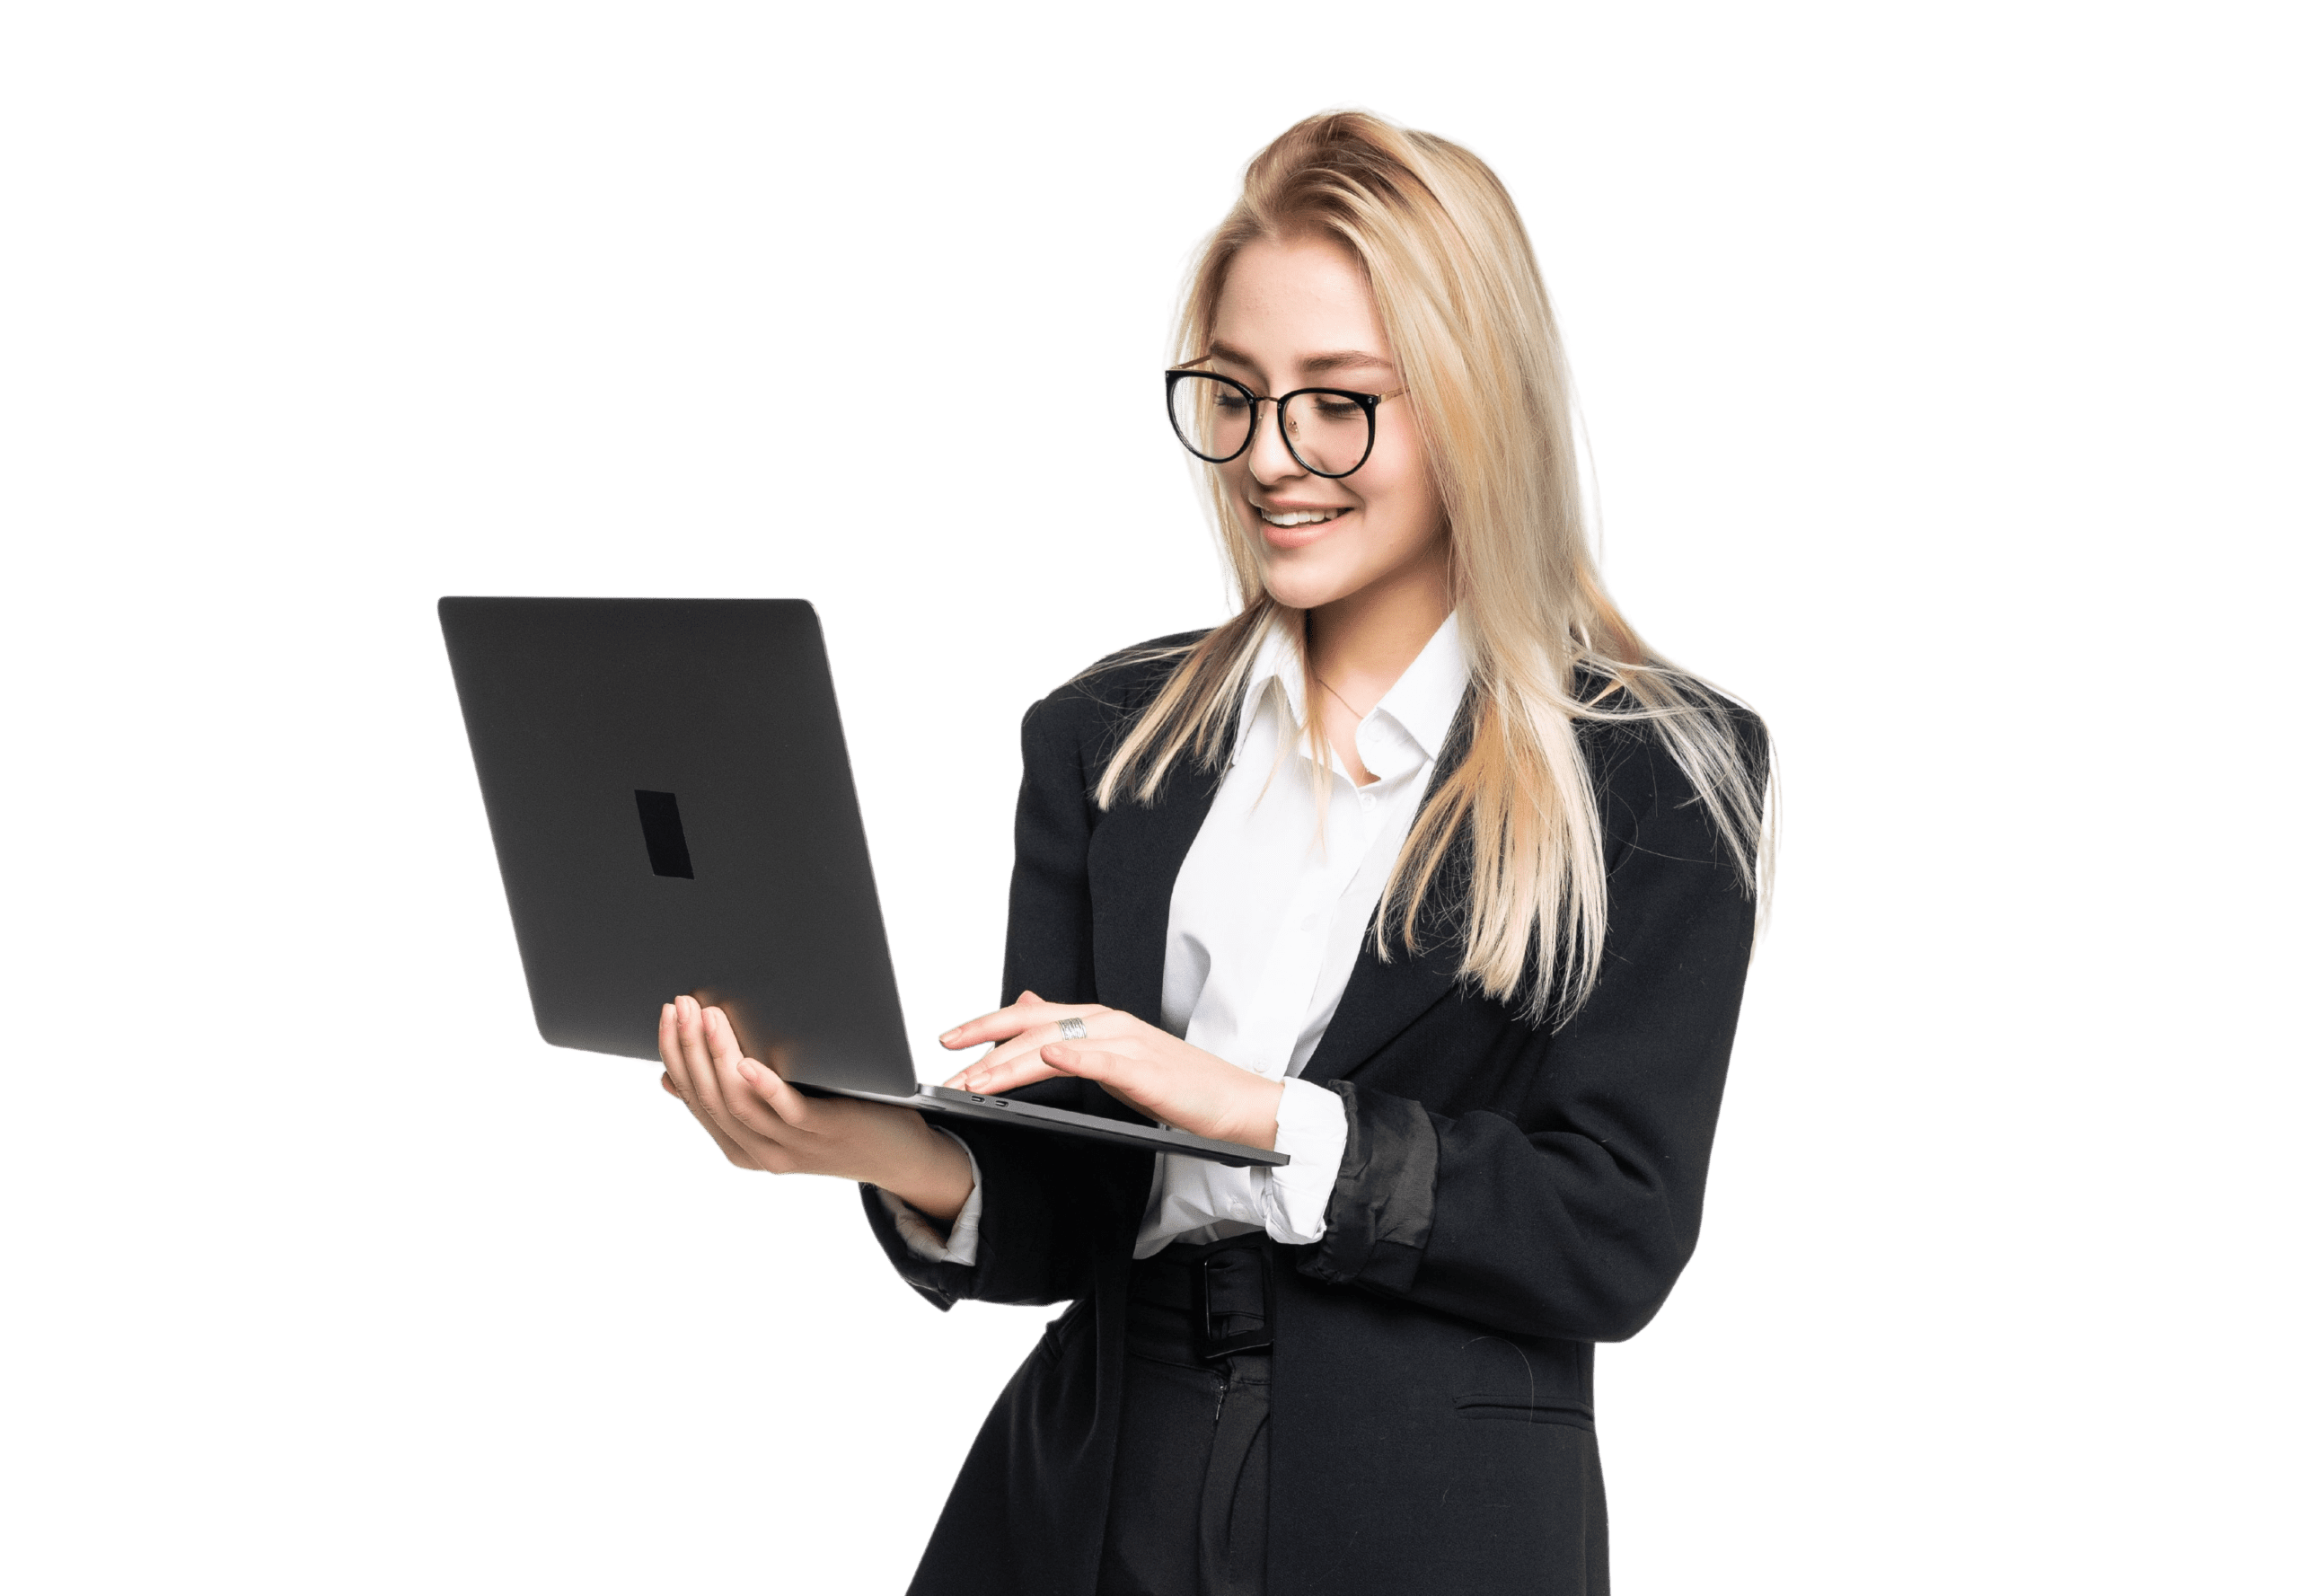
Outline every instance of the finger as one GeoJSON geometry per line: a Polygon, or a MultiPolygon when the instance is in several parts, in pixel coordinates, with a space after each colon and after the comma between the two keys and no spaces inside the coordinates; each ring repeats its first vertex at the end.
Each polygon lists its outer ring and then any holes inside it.
{"type": "MultiPolygon", "coordinates": [[[[1054,1063],[1053,1058],[1074,1053],[1079,1045],[1055,1037],[1048,1039],[1026,1052],[987,1068],[979,1065],[965,1072],[966,1089],[991,1094],[1009,1092],[1035,1081],[1080,1071],[1054,1063]]],[[[1138,1044],[1129,1038],[1117,1038],[1109,1042],[1090,1044],[1097,1052],[1132,1058],[1139,1052],[1138,1044]]]]}
{"type": "Polygon", "coordinates": [[[710,1057],[710,1047],[707,1036],[708,1020],[705,1010],[690,996],[678,999],[681,1054],[685,1065],[684,1084],[689,1088],[690,1100],[723,1130],[730,1119],[721,1102],[717,1074],[710,1057]]]}
{"type": "Polygon", "coordinates": [[[1026,990],[1011,1004],[966,1022],[943,1034],[939,1040],[946,1048],[956,1050],[1008,1038],[1030,1027],[1044,1024],[1064,1014],[1082,1016],[1110,1012],[1098,1005],[1053,1004],[1026,990]]]}
{"type": "Polygon", "coordinates": [[[662,1060],[674,1093],[692,1107],[696,1101],[689,1073],[689,1063],[680,1033],[681,1013],[678,1001],[665,1004],[658,1027],[658,1043],[662,1060]]]}
{"type": "Polygon", "coordinates": [[[673,1080],[680,1095],[689,1101],[694,1100],[694,1079],[687,1065],[687,1040],[681,1031],[681,1024],[685,1016],[681,1010],[681,998],[673,998],[665,1006],[669,1011],[662,1024],[659,1039],[662,1045],[662,1073],[673,1080]]]}
{"type": "MultiPolygon", "coordinates": [[[[715,1006],[699,1010],[696,1027],[705,1059],[691,1069],[706,1097],[705,1119],[722,1143],[738,1147],[749,1167],[780,1173],[798,1166],[790,1148],[797,1131],[762,1100],[760,1087],[766,1081],[782,1084],[753,1061],[744,1058],[741,1046],[724,1011],[715,1006]]],[[[804,1098],[785,1087],[788,1101],[804,1103],[804,1098]]]]}
{"type": "Polygon", "coordinates": [[[1010,1071],[1035,1064],[1037,1050],[1047,1043],[1061,1039],[1059,1026],[1041,1026],[1024,1032],[963,1068],[947,1084],[974,1090],[982,1089],[982,1083],[993,1080],[1007,1080],[1010,1071]]]}
{"type": "Polygon", "coordinates": [[[1008,1062],[991,1071],[968,1070],[943,1083],[954,1089],[985,1095],[1001,1095],[1041,1080],[1053,1078],[1059,1073],[1042,1063],[1035,1053],[1032,1052],[1008,1062]]]}
{"type": "Polygon", "coordinates": [[[1065,1006],[1047,1006],[1040,1024],[1020,1033],[976,1061],[961,1073],[970,1079],[981,1079],[982,1071],[1024,1060],[1050,1042],[1089,1040],[1105,1045],[1134,1040],[1143,1029],[1141,1022],[1126,1013],[1097,1006],[1079,1010],[1065,1006]],[[1081,1037],[1064,1032],[1063,1024],[1074,1021],[1088,1027],[1088,1036],[1081,1037]]]}
{"type": "Polygon", "coordinates": [[[660,1083],[666,1092],[681,1099],[686,1108],[729,1161],[741,1168],[753,1169],[762,1167],[751,1149],[731,1136],[706,1112],[692,1084],[693,1073],[688,1050],[679,1035],[680,1011],[676,1003],[665,1005],[658,1027],[658,1039],[665,1069],[660,1083]]]}
{"type": "Polygon", "coordinates": [[[723,1010],[714,1006],[700,1010],[698,1018],[698,1040],[702,1054],[697,1074],[707,1096],[707,1107],[720,1128],[745,1143],[746,1123],[736,1111],[734,1098],[749,1095],[752,1089],[738,1071],[743,1059],[742,1049],[723,1010]]]}
{"type": "Polygon", "coordinates": [[[958,1073],[970,1080],[984,1078],[984,1073],[1033,1056],[1037,1049],[1047,1043],[1061,1039],[1063,1033],[1058,1021],[1041,1023],[1021,1031],[970,1064],[958,1073]]]}
{"type": "Polygon", "coordinates": [[[946,1032],[938,1040],[946,1049],[959,1050],[1009,1036],[1029,1022],[1019,1016],[1026,1008],[1034,1009],[1041,1001],[1032,993],[1025,992],[1015,1003],[965,1021],[946,1032]]]}
{"type": "Polygon", "coordinates": [[[719,1100],[730,1122],[725,1127],[732,1133],[740,1130],[773,1145],[787,1146],[803,1133],[807,1098],[754,1060],[745,1057],[723,1013],[714,1009],[706,1013],[706,1036],[719,1100]]]}
{"type": "Polygon", "coordinates": [[[784,1110],[797,1106],[803,1110],[815,1106],[754,1060],[744,1058],[736,1067],[738,1078],[726,1098],[729,1110],[744,1130],[755,1153],[766,1167],[778,1170],[813,1168],[823,1155],[821,1133],[793,1123],[784,1110]]]}
{"type": "Polygon", "coordinates": [[[665,1089],[679,1096],[679,1089],[672,1071],[674,1065],[674,1054],[676,1048],[675,1011],[673,1004],[665,1002],[658,1014],[658,1052],[665,1067],[664,1083],[665,1089]]]}

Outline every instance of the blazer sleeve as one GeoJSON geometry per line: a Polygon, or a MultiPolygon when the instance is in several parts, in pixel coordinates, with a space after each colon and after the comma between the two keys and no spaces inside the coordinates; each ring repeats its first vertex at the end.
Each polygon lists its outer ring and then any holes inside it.
{"type": "MultiPolygon", "coordinates": [[[[943,1124],[974,1156],[982,1203],[973,1265],[932,1262],[919,1256],[898,1233],[891,1212],[868,1186],[861,1194],[874,1232],[902,1277],[939,1309],[963,1299],[1023,1304],[1051,1303],[1083,1296],[1090,1285],[1092,1238],[1109,1222],[1110,1161],[1097,1145],[1066,1137],[960,1120],[943,1124]]],[[[1095,1002],[1087,860],[1094,816],[1087,787],[1090,702],[1073,689],[1035,704],[1023,721],[1024,778],[1017,814],[1002,1001],[1011,1003],[1026,989],[1057,1002],[1095,1002]]],[[[1017,1089],[1013,1098],[1067,1108],[1086,1108],[1076,1080],[1056,1080],[1017,1089]]]]}
{"type": "MultiPolygon", "coordinates": [[[[1321,1242],[1299,1265],[1313,1278],[1362,1287],[1511,1333],[1584,1340],[1625,1340],[1656,1313],[1695,1248],[1708,1160],[1751,946],[1755,905],[1725,845],[1677,763],[1637,728],[1614,728],[1622,743],[1599,786],[1607,813],[1609,920],[1599,982],[1587,1002],[1540,1045],[1528,1039],[1534,1078],[1512,1114],[1481,1108],[1448,1117],[1411,1098],[1336,1080],[1349,1119],[1348,1141],[1321,1242]]],[[[1761,769],[1763,732],[1750,718],[1744,738],[1761,769]]],[[[1404,1056],[1384,1080],[1412,1079],[1414,1059],[1404,1056]]]]}

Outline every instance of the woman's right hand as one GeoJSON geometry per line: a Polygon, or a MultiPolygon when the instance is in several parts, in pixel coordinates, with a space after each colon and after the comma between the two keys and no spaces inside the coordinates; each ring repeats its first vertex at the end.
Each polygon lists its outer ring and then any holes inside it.
{"type": "Polygon", "coordinates": [[[745,1169],[827,1175],[876,1185],[947,1228],[973,1191],[971,1167],[966,1152],[912,1109],[843,1098],[808,1098],[757,1060],[744,1057],[723,1011],[683,996],[664,1006],[657,1028],[665,1090],[682,1100],[730,1161],[745,1169]]]}

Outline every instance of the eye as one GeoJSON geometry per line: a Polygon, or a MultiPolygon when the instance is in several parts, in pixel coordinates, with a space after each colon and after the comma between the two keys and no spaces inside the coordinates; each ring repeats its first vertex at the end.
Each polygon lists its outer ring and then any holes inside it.
{"type": "Polygon", "coordinates": [[[1355,401],[1342,394],[1321,392],[1312,396],[1317,413],[1321,419],[1339,421],[1355,418],[1361,414],[1361,407],[1355,401]]]}

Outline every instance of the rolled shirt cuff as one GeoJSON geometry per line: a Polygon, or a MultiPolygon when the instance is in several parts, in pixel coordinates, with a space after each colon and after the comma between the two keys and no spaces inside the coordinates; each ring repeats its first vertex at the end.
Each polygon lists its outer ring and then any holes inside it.
{"type": "Polygon", "coordinates": [[[1318,1242],[1325,1234],[1326,1211],[1348,1141],[1348,1122],[1344,1104],[1336,1093],[1296,1077],[1285,1079],[1277,1112],[1275,1151],[1287,1154],[1291,1161],[1283,1167],[1254,1169],[1265,1229],[1273,1239],[1282,1244],[1305,1245],[1318,1242]]]}
{"type": "Polygon", "coordinates": [[[964,1139],[937,1125],[936,1129],[966,1151],[973,1184],[967,1199],[953,1221],[946,1239],[928,1218],[910,1204],[882,1188],[875,1188],[902,1239],[915,1255],[927,1261],[970,1267],[975,1263],[982,1205],[982,1186],[980,1167],[964,1139]]]}

